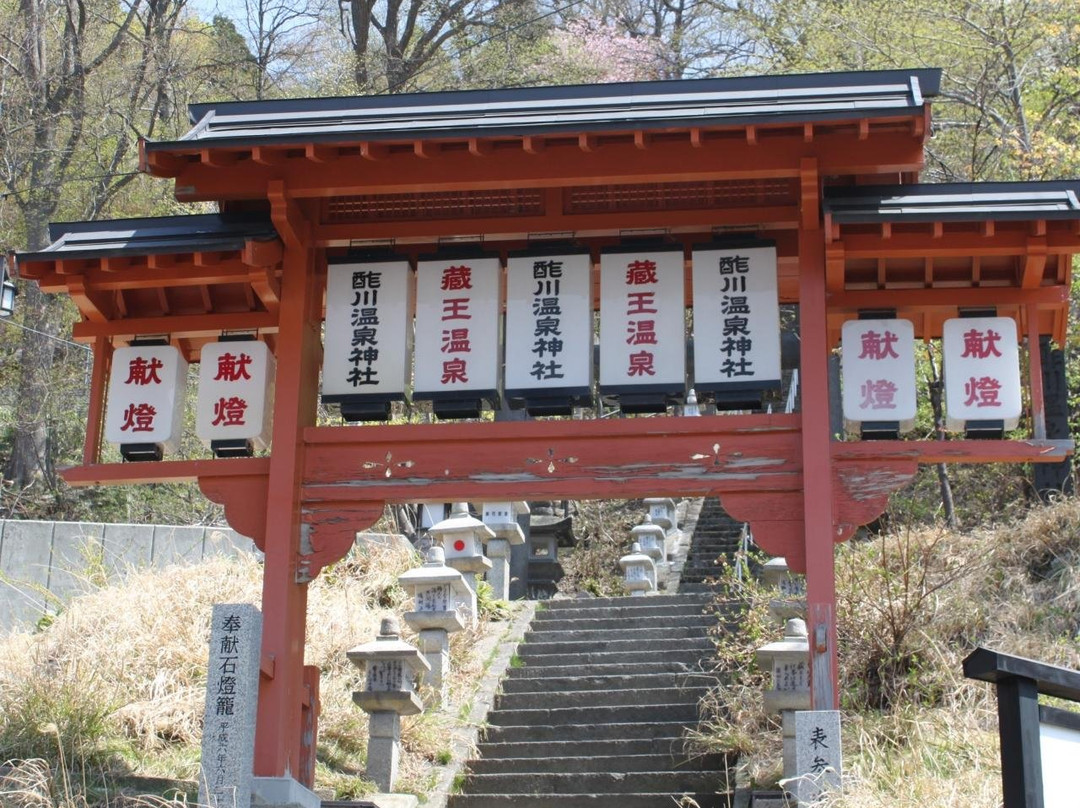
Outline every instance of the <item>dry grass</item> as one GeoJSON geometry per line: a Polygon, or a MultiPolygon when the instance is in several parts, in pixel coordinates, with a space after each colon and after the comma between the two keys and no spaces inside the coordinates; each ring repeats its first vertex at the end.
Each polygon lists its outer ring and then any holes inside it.
{"type": "Polygon", "coordinates": [[[558,584],[559,592],[570,595],[588,593],[598,597],[619,596],[627,594],[618,560],[628,553],[631,545],[631,529],[640,523],[648,511],[640,500],[578,501],[574,515],[574,531],[578,542],[568,554],[560,554],[560,562],[564,570],[564,577],[558,584]]]}
{"type": "MultiPolygon", "coordinates": [[[[995,805],[1001,800],[995,698],[990,686],[962,678],[962,659],[978,645],[1077,669],[1080,663],[1080,502],[1074,498],[1036,509],[1010,524],[956,533],[937,528],[904,529],[878,536],[854,540],[837,551],[839,651],[844,729],[845,794],[829,803],[844,808],[900,808],[958,804],[995,805]]],[[[723,640],[719,649],[734,677],[732,686],[714,699],[712,733],[716,742],[742,751],[745,776],[758,785],[774,785],[781,769],[778,727],[760,705],[761,674],[748,663],[747,655],[769,639],[748,633],[740,640],[723,640]]],[[[749,626],[760,626],[768,595],[750,584],[741,593],[747,605],[749,626]]]]}
{"type": "MultiPolygon", "coordinates": [[[[13,634],[0,640],[0,760],[11,760],[0,780],[0,805],[57,808],[123,803],[113,786],[130,774],[193,781],[197,776],[210,614],[214,602],[261,602],[261,564],[250,558],[211,560],[197,566],[130,573],[124,585],[99,589],[79,597],[43,633],[13,634]]],[[[367,715],[352,703],[351,692],[358,686],[357,672],[344,655],[348,649],[373,638],[383,615],[403,612],[405,594],[395,583],[399,574],[420,561],[408,547],[358,549],[310,585],[306,663],[322,668],[320,734],[316,787],[337,797],[359,796],[372,788],[362,779],[367,739],[367,715]]],[[[432,713],[405,722],[399,790],[423,792],[433,783],[431,764],[447,748],[451,716],[458,705],[452,702],[444,713],[432,713]]],[[[453,639],[454,658],[460,665],[449,690],[466,695],[482,661],[470,659],[466,649],[476,635],[453,639]]]]}

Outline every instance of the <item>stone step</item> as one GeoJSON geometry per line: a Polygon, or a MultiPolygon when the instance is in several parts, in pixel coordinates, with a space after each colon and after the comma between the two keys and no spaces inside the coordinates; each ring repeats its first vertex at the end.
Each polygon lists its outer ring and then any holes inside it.
{"type": "Polygon", "coordinates": [[[715,621],[699,625],[684,626],[676,625],[667,625],[660,627],[641,628],[629,626],[619,629],[592,629],[556,630],[528,631],[524,636],[524,642],[526,646],[533,643],[553,643],[580,642],[597,643],[603,641],[625,641],[637,643],[652,640],[668,640],[707,637],[715,625],[715,621]]]}
{"type": "Polygon", "coordinates": [[[550,631],[620,631],[632,629],[703,626],[708,627],[715,626],[717,617],[713,614],[702,614],[700,608],[697,614],[665,615],[624,615],[595,618],[591,617],[574,617],[532,622],[530,634],[546,633],[550,631]]]}
{"type": "Polygon", "coordinates": [[[723,543],[712,545],[695,545],[687,556],[687,563],[695,563],[700,560],[711,561],[718,558],[727,556],[739,549],[738,543],[723,543]]]}
{"type": "Polygon", "coordinates": [[[525,711],[544,710],[556,704],[561,708],[582,707],[597,707],[632,706],[667,704],[697,704],[708,691],[708,687],[704,684],[682,687],[673,686],[669,676],[662,686],[635,686],[630,683],[619,689],[563,690],[555,688],[534,692],[505,693],[496,699],[496,711],[525,711]]]}
{"type": "Polygon", "coordinates": [[[699,641],[683,640],[684,648],[664,649],[648,652],[635,648],[625,650],[591,653],[580,649],[554,653],[526,654],[526,646],[520,646],[518,655],[524,666],[518,669],[525,675],[547,675],[541,672],[547,668],[556,667],[628,664],[664,661],[696,667],[701,661],[712,657],[714,648],[710,642],[707,647],[699,641]],[[690,642],[695,643],[697,647],[684,647],[690,642]]]}
{"type": "Polygon", "coordinates": [[[463,794],[451,795],[448,799],[447,808],[674,808],[679,805],[694,805],[698,808],[730,808],[734,795],[728,792],[693,792],[679,791],[667,793],[601,794],[589,793],[543,794],[463,794]],[[694,802],[679,802],[684,796],[694,802]]]}
{"type": "Polygon", "coordinates": [[[590,664],[579,664],[579,657],[575,656],[570,664],[562,665],[549,664],[549,658],[537,658],[533,663],[520,667],[509,668],[505,683],[524,679],[541,681],[534,686],[543,687],[545,680],[552,678],[607,676],[628,676],[670,673],[681,675],[695,674],[709,671],[709,661],[702,662],[702,655],[695,650],[677,658],[667,655],[653,661],[642,662],[637,654],[593,655],[598,656],[630,656],[627,661],[608,660],[590,664]]]}
{"type": "Polygon", "coordinates": [[[640,705],[584,706],[553,707],[533,709],[497,709],[489,713],[486,720],[490,726],[563,725],[617,725],[622,723],[664,721],[680,721],[695,725],[698,720],[698,707],[696,701],[688,703],[665,703],[640,705]]]}
{"type": "Polygon", "coordinates": [[[633,772],[544,773],[524,774],[467,774],[464,788],[470,794],[535,794],[552,795],[572,793],[601,793],[609,795],[633,793],[652,793],[669,794],[687,791],[714,791],[727,790],[726,778],[718,772],[641,771],[633,772]]]}
{"type": "Polygon", "coordinates": [[[718,583],[714,584],[709,584],[697,581],[680,583],[678,588],[680,592],[685,592],[697,594],[712,592],[720,592],[724,587],[718,583]]]}
{"type": "MultiPolygon", "coordinates": [[[[582,608],[582,603],[593,607],[606,608],[633,607],[641,603],[642,598],[626,596],[623,597],[597,598],[578,598],[556,599],[544,601],[544,607],[539,613],[567,609],[582,608]]],[[[649,606],[684,604],[696,601],[693,596],[677,595],[657,595],[646,598],[649,606]]]]}
{"type": "Polygon", "coordinates": [[[687,727],[687,721],[665,717],[659,720],[601,724],[555,724],[509,726],[503,725],[491,725],[484,730],[484,743],[508,743],[519,742],[629,740],[653,738],[668,738],[674,735],[681,735],[687,727]]]}
{"type": "Polygon", "coordinates": [[[714,642],[707,637],[655,639],[604,639],[592,641],[528,642],[519,646],[518,655],[525,660],[553,654],[587,654],[622,652],[635,652],[641,655],[660,654],[683,651],[698,651],[703,655],[713,650],[714,642]]]}
{"type": "MultiPolygon", "coordinates": [[[[593,606],[583,606],[579,608],[567,608],[555,610],[544,610],[536,613],[531,624],[535,627],[554,622],[572,619],[611,619],[675,617],[692,617],[712,613],[711,604],[707,601],[697,598],[682,603],[653,605],[653,601],[657,600],[657,596],[634,599],[642,605],[619,607],[593,606]]],[[[586,604],[591,601],[581,601],[586,604]]]]}
{"type": "Polygon", "coordinates": [[[501,685],[504,697],[509,695],[538,693],[547,696],[556,693],[584,692],[594,696],[598,695],[597,691],[617,692],[627,690],[643,695],[648,692],[673,687],[707,688],[716,684],[719,678],[714,674],[702,672],[693,673],[687,672],[666,671],[655,673],[555,676],[524,678],[505,678],[501,685]]]}
{"type": "Polygon", "coordinates": [[[533,741],[498,743],[481,743],[476,747],[481,759],[493,758],[504,759],[549,758],[566,760],[602,756],[627,756],[651,754],[662,755],[675,760],[686,759],[687,740],[680,733],[669,737],[629,739],[612,739],[569,741],[533,741]]]}
{"type": "Polygon", "coordinates": [[[713,754],[690,757],[668,754],[664,752],[652,752],[643,754],[563,757],[524,757],[496,758],[487,756],[467,762],[468,770],[475,774],[517,774],[540,773],[632,772],[671,771],[683,772],[723,771],[729,762],[726,756],[713,754]]]}

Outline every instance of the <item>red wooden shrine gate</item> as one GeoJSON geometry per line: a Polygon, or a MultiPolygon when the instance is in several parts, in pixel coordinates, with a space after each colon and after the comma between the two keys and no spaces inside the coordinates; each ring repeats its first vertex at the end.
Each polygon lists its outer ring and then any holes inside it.
{"type": "Polygon", "coordinates": [[[914,324],[916,339],[938,339],[945,320],[969,308],[1014,318],[1031,348],[1047,335],[1063,345],[1072,255],[1080,249],[1077,183],[918,186],[938,70],[885,72],[194,106],[194,129],[180,141],[143,143],[142,170],[174,181],[179,200],[218,202],[222,215],[55,225],[50,249],[17,256],[20,275],[73,299],[83,314],[72,335],[95,349],[90,412],[83,464],[64,473],[72,485],[197,480],[205,496],[224,505],[228,522],[265,551],[263,658],[255,774],[312,780],[313,755],[303,739],[317,712],[317,672],[303,666],[307,582],[345,553],[390,502],[718,495],[728,513],[751,524],[756,542],[807,575],[815,708],[837,705],[833,546],[882,513],[889,495],[909,481],[920,463],[1059,462],[1073,451],[1070,440],[1046,440],[1040,352],[1028,351],[1030,440],[840,440],[831,433],[828,360],[843,323],[868,310],[889,310],[914,324]],[[800,413],[412,425],[316,426],[327,260],[374,244],[413,260],[441,244],[468,242],[499,256],[549,237],[571,240],[593,254],[633,236],[653,235],[686,250],[732,232],[770,239],[777,245],[779,302],[799,305],[800,413]],[[256,334],[278,360],[271,453],[265,457],[101,463],[103,417],[112,351],[136,338],[159,334],[194,362],[207,342],[232,331],[256,334]]]}

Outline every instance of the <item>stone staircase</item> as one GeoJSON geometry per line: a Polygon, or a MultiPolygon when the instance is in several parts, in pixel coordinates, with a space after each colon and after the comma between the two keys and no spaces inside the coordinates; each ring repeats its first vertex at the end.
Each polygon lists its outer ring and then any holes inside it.
{"type": "Polygon", "coordinates": [[[733,784],[728,779],[732,761],[723,755],[687,755],[684,734],[698,723],[698,701],[717,680],[708,671],[714,645],[708,633],[725,615],[716,613],[707,593],[647,597],[549,601],[538,611],[503,684],[485,731],[459,792],[450,796],[447,808],[546,808],[550,806],[592,806],[596,808],[672,808],[686,795],[700,808],[729,806],[733,784]]]}
{"type": "Polygon", "coordinates": [[[717,589],[709,581],[717,576],[719,570],[717,562],[723,558],[731,558],[739,548],[743,523],[732,518],[723,509],[718,498],[712,497],[704,501],[693,534],[685,563],[682,569],[677,592],[685,594],[698,593],[714,593],[717,589]]]}

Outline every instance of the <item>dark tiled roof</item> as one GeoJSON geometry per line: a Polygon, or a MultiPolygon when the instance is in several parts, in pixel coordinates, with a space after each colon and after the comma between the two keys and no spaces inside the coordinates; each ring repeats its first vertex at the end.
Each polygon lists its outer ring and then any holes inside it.
{"type": "Polygon", "coordinates": [[[199,104],[189,107],[193,128],[177,142],[147,142],[149,151],[210,146],[230,146],[434,138],[452,138],[535,135],[563,132],[597,132],[633,129],[802,122],[912,114],[938,93],[941,71],[937,69],[900,70],[584,85],[477,91],[199,104]]]}
{"type": "Polygon", "coordinates": [[[16,260],[21,262],[66,259],[101,258],[125,255],[144,255],[239,250],[250,240],[268,240],[278,237],[273,224],[264,216],[244,216],[212,214],[108,220],[50,224],[51,244],[41,252],[17,253],[16,260]]]}
{"type": "Polygon", "coordinates": [[[825,189],[823,209],[837,223],[853,223],[891,221],[977,221],[992,219],[1080,219],[1080,181],[933,184],[894,186],[831,187],[825,189]]]}

